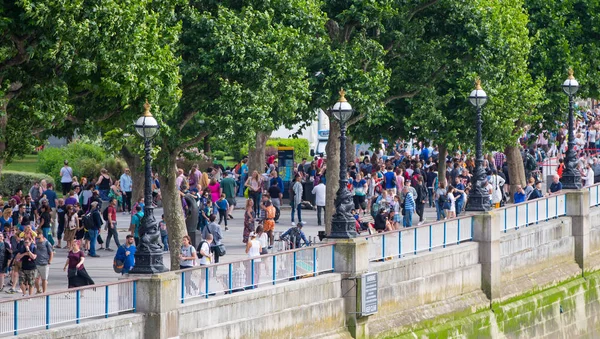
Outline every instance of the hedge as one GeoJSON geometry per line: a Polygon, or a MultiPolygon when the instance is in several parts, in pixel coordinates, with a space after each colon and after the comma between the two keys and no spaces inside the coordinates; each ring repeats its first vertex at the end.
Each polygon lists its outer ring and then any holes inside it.
{"type": "Polygon", "coordinates": [[[29,190],[34,183],[36,181],[46,180],[48,183],[54,183],[54,179],[47,175],[39,173],[22,172],[14,171],[3,171],[0,178],[0,195],[7,197],[14,195],[16,189],[22,189],[24,195],[28,193],[29,190]]]}
{"type": "Polygon", "coordinates": [[[106,168],[113,179],[118,178],[127,166],[123,160],[107,156],[106,152],[100,146],[79,142],[75,142],[63,147],[57,148],[49,147],[38,153],[38,165],[39,171],[53,177],[57,183],[60,181],[60,171],[64,164],[64,160],[68,160],[73,170],[73,176],[83,177],[94,178],[98,177],[102,168],[106,168]]]}

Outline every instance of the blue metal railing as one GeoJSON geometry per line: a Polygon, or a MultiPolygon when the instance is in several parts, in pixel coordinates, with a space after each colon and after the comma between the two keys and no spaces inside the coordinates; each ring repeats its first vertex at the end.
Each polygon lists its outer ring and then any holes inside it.
{"type": "Polygon", "coordinates": [[[500,214],[500,220],[502,228],[502,232],[505,233],[510,230],[514,230],[551,219],[566,215],[566,194],[562,193],[529,201],[500,208],[504,212],[500,214]]]}
{"type": "Polygon", "coordinates": [[[179,294],[181,303],[194,298],[208,298],[215,295],[229,294],[244,290],[258,288],[267,285],[274,285],[281,282],[311,277],[325,273],[334,272],[334,258],[335,252],[333,243],[328,243],[265,255],[229,263],[215,264],[175,271],[180,275],[179,294]]]}
{"type": "Polygon", "coordinates": [[[42,294],[29,297],[21,297],[0,302],[0,336],[6,336],[7,334],[18,335],[28,331],[47,329],[66,324],[78,324],[85,319],[98,318],[107,318],[112,315],[128,312],[135,312],[136,304],[135,300],[137,287],[135,279],[126,279],[114,283],[94,285],[42,294]]]}
{"type": "Polygon", "coordinates": [[[369,244],[369,262],[377,261],[385,259],[400,258],[410,254],[416,255],[422,252],[428,252],[438,248],[445,248],[451,245],[456,245],[467,241],[471,241],[473,237],[473,216],[463,216],[463,217],[434,222],[393,231],[363,236],[366,238],[369,244]]]}
{"type": "Polygon", "coordinates": [[[600,183],[587,187],[587,188],[589,192],[589,206],[591,207],[595,207],[600,205],[600,183]]]}

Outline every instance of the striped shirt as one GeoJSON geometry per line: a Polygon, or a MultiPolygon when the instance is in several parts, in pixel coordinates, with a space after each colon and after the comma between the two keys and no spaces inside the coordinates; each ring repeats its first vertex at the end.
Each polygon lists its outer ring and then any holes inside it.
{"type": "Polygon", "coordinates": [[[404,204],[406,205],[404,206],[405,210],[414,210],[415,208],[415,202],[413,196],[411,192],[408,192],[405,197],[404,204]]]}

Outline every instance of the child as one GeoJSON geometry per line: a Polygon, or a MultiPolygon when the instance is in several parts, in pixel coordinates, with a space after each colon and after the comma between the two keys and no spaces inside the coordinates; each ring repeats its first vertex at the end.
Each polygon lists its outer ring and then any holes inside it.
{"type": "Polygon", "coordinates": [[[164,213],[161,217],[161,221],[159,222],[159,226],[160,230],[161,240],[163,244],[163,249],[166,253],[167,252],[169,251],[168,242],[168,236],[166,224],[164,220],[164,213]]]}
{"type": "Polygon", "coordinates": [[[229,208],[229,204],[227,200],[226,201],[226,196],[225,194],[221,194],[219,199],[216,203],[217,208],[219,215],[219,225],[221,225],[221,223],[224,219],[225,225],[225,231],[229,230],[228,229],[227,224],[228,215],[227,217],[227,212],[229,208]]]}
{"type": "Polygon", "coordinates": [[[394,196],[394,202],[392,203],[393,213],[394,211],[393,217],[393,221],[394,229],[399,229],[399,227],[402,223],[402,217],[401,210],[400,197],[401,196],[398,195],[394,196]]]}

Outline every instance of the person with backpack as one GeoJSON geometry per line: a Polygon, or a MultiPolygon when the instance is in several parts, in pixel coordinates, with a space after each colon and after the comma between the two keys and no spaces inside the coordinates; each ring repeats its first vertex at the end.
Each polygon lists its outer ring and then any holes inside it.
{"type": "Polygon", "coordinates": [[[415,203],[416,207],[416,212],[419,217],[418,225],[422,225],[425,219],[424,216],[424,209],[428,194],[428,190],[424,183],[423,176],[419,174],[417,180],[417,184],[415,187],[417,194],[415,203]]]}
{"type": "Polygon", "coordinates": [[[446,218],[445,209],[444,211],[444,206],[447,202],[447,194],[445,182],[441,181],[443,182],[440,182],[438,187],[435,192],[436,204],[437,219],[438,221],[446,218]]]}
{"type": "Polygon", "coordinates": [[[118,237],[117,226],[117,222],[116,215],[117,213],[116,208],[117,202],[116,198],[112,198],[109,203],[109,206],[103,211],[102,216],[106,223],[107,227],[106,247],[105,250],[108,251],[113,251],[109,248],[110,244],[111,237],[113,236],[116,247],[119,248],[120,246],[120,242],[118,237]]]}
{"type": "Polygon", "coordinates": [[[91,202],[91,212],[85,215],[83,219],[84,224],[88,230],[89,237],[90,243],[89,255],[92,257],[100,257],[96,252],[96,244],[98,241],[99,232],[103,224],[98,205],[97,201],[91,202]]]}
{"type": "Polygon", "coordinates": [[[537,163],[536,163],[534,155],[535,155],[535,151],[531,148],[528,153],[526,150],[525,162],[525,166],[526,178],[527,180],[530,176],[531,177],[533,171],[537,169],[537,163]]]}
{"type": "Polygon", "coordinates": [[[134,243],[134,238],[130,233],[126,238],[125,244],[119,246],[114,259],[113,268],[116,273],[127,274],[134,268],[135,262],[134,256],[136,252],[136,247],[134,243]]]}
{"type": "Polygon", "coordinates": [[[129,228],[130,233],[134,238],[136,246],[139,246],[139,228],[141,224],[141,221],[144,216],[144,211],[143,213],[142,208],[139,204],[135,208],[136,213],[131,217],[130,230],[129,228]]]}

